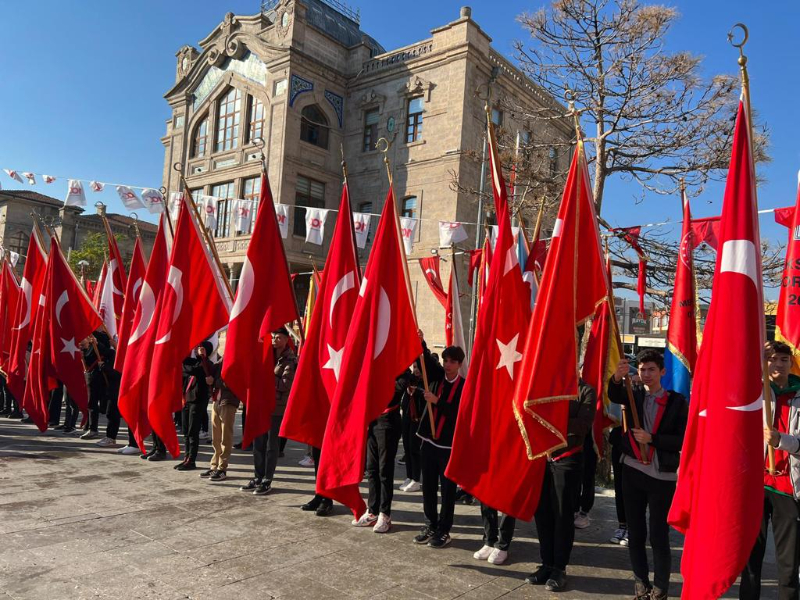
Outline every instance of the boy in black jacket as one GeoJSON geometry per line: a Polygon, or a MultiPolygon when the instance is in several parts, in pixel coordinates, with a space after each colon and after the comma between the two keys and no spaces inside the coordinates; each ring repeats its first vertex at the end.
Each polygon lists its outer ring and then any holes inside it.
{"type": "Polygon", "coordinates": [[[183,421],[182,426],[184,437],[184,460],[173,468],[177,470],[184,471],[195,469],[199,446],[199,437],[203,413],[207,413],[209,400],[214,382],[213,364],[208,360],[213,348],[212,344],[204,340],[195,350],[196,357],[188,356],[183,362],[183,385],[185,402],[182,412],[183,421]]]}
{"type": "MultiPolygon", "coordinates": [[[[639,419],[639,427],[633,427],[622,435],[623,492],[629,542],[629,553],[634,574],[636,598],[658,600],[667,598],[671,568],[671,553],[667,517],[675,491],[681,450],[688,417],[688,403],[680,393],[663,389],[660,378],[665,374],[663,355],[654,350],[644,350],[637,355],[638,370],[643,386],[633,389],[633,395],[639,419]],[[646,514],[649,507],[650,539],[654,560],[653,587],[649,579],[649,568],[645,546],[648,532],[646,514]]],[[[632,412],[623,379],[629,372],[628,360],[623,359],[609,382],[608,393],[610,401],[622,405],[629,411],[627,424],[633,426],[632,412]]]]}

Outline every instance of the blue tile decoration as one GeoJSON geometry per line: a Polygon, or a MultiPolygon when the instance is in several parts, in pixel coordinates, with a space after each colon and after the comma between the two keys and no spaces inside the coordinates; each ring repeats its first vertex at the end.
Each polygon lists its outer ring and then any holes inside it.
{"type": "Polygon", "coordinates": [[[343,125],[343,117],[344,101],[343,97],[336,94],[328,90],[325,90],[324,95],[325,99],[331,104],[335,111],[338,119],[340,129],[343,125]]]}
{"type": "Polygon", "coordinates": [[[290,94],[289,105],[292,106],[296,98],[302,93],[312,91],[314,87],[313,82],[293,74],[291,78],[290,94]]]}

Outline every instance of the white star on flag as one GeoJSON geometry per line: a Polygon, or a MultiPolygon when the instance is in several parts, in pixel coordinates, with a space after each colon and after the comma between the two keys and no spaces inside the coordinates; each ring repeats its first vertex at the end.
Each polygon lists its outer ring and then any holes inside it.
{"type": "Polygon", "coordinates": [[[64,353],[69,353],[74,360],[75,354],[79,353],[80,349],[76,346],[74,338],[67,340],[61,338],[61,340],[64,345],[64,347],[61,352],[64,353]]]}
{"type": "Polygon", "coordinates": [[[338,351],[334,350],[330,345],[327,345],[329,353],[329,359],[327,363],[322,368],[332,369],[337,380],[338,381],[340,369],[341,368],[342,356],[344,348],[343,348],[338,351]]]}
{"type": "Polygon", "coordinates": [[[506,368],[511,379],[513,380],[514,374],[513,375],[514,364],[522,359],[522,354],[516,351],[519,336],[519,332],[506,344],[502,343],[499,339],[495,339],[500,353],[500,358],[496,369],[506,368]]]}

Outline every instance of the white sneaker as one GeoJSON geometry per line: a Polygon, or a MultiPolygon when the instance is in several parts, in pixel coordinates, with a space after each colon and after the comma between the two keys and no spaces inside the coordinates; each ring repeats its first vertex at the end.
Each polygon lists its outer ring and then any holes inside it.
{"type": "Polygon", "coordinates": [[[619,528],[615,530],[613,535],[609,541],[614,544],[621,544],[622,540],[626,537],[627,530],[623,528],[619,528]]]}
{"type": "Polygon", "coordinates": [[[350,524],[357,527],[370,527],[374,526],[378,519],[378,517],[368,511],[358,519],[353,519],[350,524]]]}
{"type": "Polygon", "coordinates": [[[624,537],[620,540],[619,544],[622,546],[627,547],[629,544],[629,534],[627,529],[626,528],[624,535],[624,537]]]}
{"type": "Polygon", "coordinates": [[[378,533],[384,533],[388,532],[391,528],[391,524],[392,524],[390,516],[389,516],[384,513],[380,513],[377,522],[373,528],[373,532],[378,533]]]}
{"type": "Polygon", "coordinates": [[[95,443],[97,446],[104,447],[114,447],[118,444],[116,444],[116,440],[106,437],[105,437],[95,443]]]}
{"type": "Polygon", "coordinates": [[[314,459],[310,456],[306,456],[301,460],[299,461],[299,465],[305,467],[314,467],[315,463],[314,459]]]}
{"type": "Polygon", "coordinates": [[[402,491],[409,492],[417,492],[421,490],[421,485],[419,482],[413,481],[402,491]]]}
{"type": "Polygon", "coordinates": [[[132,455],[141,453],[138,447],[134,446],[127,445],[117,450],[117,454],[128,455],[132,455]]]}
{"type": "Polygon", "coordinates": [[[578,512],[575,517],[574,521],[574,525],[576,529],[587,529],[590,525],[590,520],[589,515],[582,512],[578,512]]]}
{"type": "Polygon", "coordinates": [[[208,442],[211,441],[211,435],[206,431],[201,431],[199,435],[199,440],[204,442],[208,442]]]}
{"type": "Polygon", "coordinates": [[[506,560],[508,556],[508,552],[497,548],[494,548],[491,554],[488,558],[488,562],[492,564],[499,565],[503,564],[506,560]]]}
{"type": "Polygon", "coordinates": [[[484,545],[482,548],[473,554],[473,558],[477,560],[486,560],[493,554],[494,550],[493,546],[484,545]]]}
{"type": "Polygon", "coordinates": [[[399,490],[402,491],[406,491],[406,487],[413,481],[409,478],[406,478],[403,483],[399,486],[399,490]]]}

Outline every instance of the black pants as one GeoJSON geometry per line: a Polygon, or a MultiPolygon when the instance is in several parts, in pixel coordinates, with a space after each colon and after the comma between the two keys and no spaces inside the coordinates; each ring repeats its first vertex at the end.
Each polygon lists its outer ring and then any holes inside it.
{"type": "Polygon", "coordinates": [[[99,426],[99,417],[100,411],[96,408],[91,408],[89,412],[90,412],[89,427],[90,431],[94,432],[98,432],[99,426]]]}
{"type": "Polygon", "coordinates": [[[182,419],[182,429],[184,437],[184,444],[185,448],[184,455],[185,459],[192,462],[196,461],[199,449],[199,436],[202,419],[202,413],[207,411],[207,402],[188,402],[183,406],[182,419]]]}
{"type": "Polygon", "coordinates": [[[626,520],[624,504],[623,484],[623,466],[621,463],[622,452],[619,443],[611,445],[611,457],[614,483],[615,499],[616,515],[620,526],[626,526],[626,520]]]}
{"type": "Polygon", "coordinates": [[[578,490],[581,482],[582,470],[582,457],[579,453],[556,461],[548,461],[545,470],[539,505],[535,513],[535,519],[540,545],[540,557],[543,565],[564,571],[568,565],[574,541],[574,514],[577,508],[578,490]]]}
{"type": "Polygon", "coordinates": [[[121,415],[118,406],[118,396],[115,394],[111,394],[108,399],[106,414],[107,420],[107,424],[106,437],[116,440],[121,422],[121,415]]]}
{"type": "Polygon", "coordinates": [[[63,395],[63,384],[50,392],[50,397],[48,409],[49,416],[48,421],[48,425],[55,426],[59,425],[61,416],[63,395]]]}
{"type": "Polygon", "coordinates": [[[255,438],[252,445],[254,465],[255,479],[260,483],[272,482],[277,464],[279,452],[279,432],[283,416],[281,415],[273,415],[272,418],[270,431],[255,438]]]}
{"type": "Polygon", "coordinates": [[[421,439],[415,434],[419,423],[412,420],[409,411],[404,411],[402,415],[402,437],[405,456],[405,461],[406,477],[414,481],[419,482],[421,477],[421,439]]]}
{"type": "Polygon", "coordinates": [[[375,515],[383,513],[390,517],[393,493],[395,462],[402,427],[400,413],[396,410],[379,417],[369,425],[367,440],[366,467],[369,488],[368,503],[369,512],[375,515]]]}
{"type": "Polygon", "coordinates": [[[740,600],[756,600],[760,598],[762,565],[767,543],[768,528],[771,520],[775,545],[778,576],[778,600],[798,600],[800,593],[798,586],[798,571],[800,567],[800,555],[798,543],[800,540],[798,520],[800,513],[798,502],[791,497],[765,490],[764,507],[761,528],[747,564],[742,574],[739,595],[740,600]]]}
{"type": "Polygon", "coordinates": [[[507,515],[503,515],[498,524],[498,511],[482,503],[481,506],[481,515],[483,520],[484,530],[483,545],[492,546],[500,550],[507,551],[513,538],[515,527],[515,518],[507,515]]]}
{"type": "Polygon", "coordinates": [[[209,420],[208,411],[206,410],[205,412],[201,414],[201,419],[200,430],[207,433],[209,430],[209,420]]]}
{"type": "Polygon", "coordinates": [[[444,474],[451,455],[451,448],[440,448],[428,442],[423,442],[421,449],[421,464],[423,503],[426,525],[439,534],[448,534],[453,524],[456,490],[456,483],[449,479],[444,474]],[[440,486],[441,488],[441,509],[438,510],[438,499],[440,486]]]}
{"type": "Polygon", "coordinates": [[[649,507],[649,526],[650,542],[653,552],[653,585],[664,592],[668,592],[671,569],[671,553],[667,518],[676,488],[676,482],[657,480],[627,465],[622,465],[624,485],[623,492],[626,518],[629,537],[629,553],[634,577],[649,586],[649,568],[645,545],[647,540],[648,528],[646,513],[649,507]]]}
{"type": "Polygon", "coordinates": [[[585,439],[583,454],[583,465],[581,485],[579,497],[579,510],[585,514],[589,513],[593,507],[595,500],[595,480],[598,458],[594,448],[594,444],[592,435],[588,434],[585,439]]]}
{"type": "Polygon", "coordinates": [[[166,454],[166,447],[164,442],[153,431],[152,436],[154,453],[161,454],[166,454]]]}
{"type": "MultiPolygon", "coordinates": [[[[321,449],[312,446],[312,457],[314,461],[315,481],[318,473],[318,470],[321,457],[321,449]]],[[[323,504],[332,504],[332,500],[320,495],[315,493],[315,497],[321,500],[323,504]]]]}

